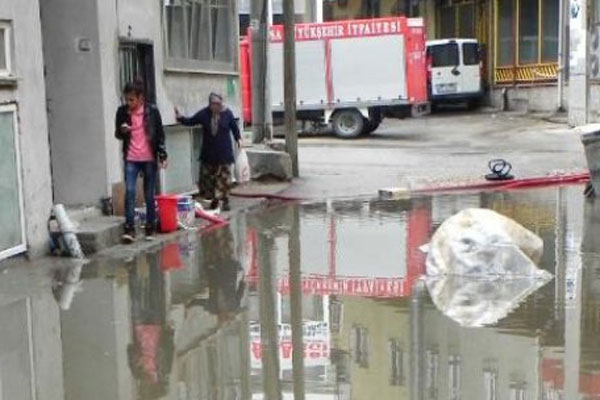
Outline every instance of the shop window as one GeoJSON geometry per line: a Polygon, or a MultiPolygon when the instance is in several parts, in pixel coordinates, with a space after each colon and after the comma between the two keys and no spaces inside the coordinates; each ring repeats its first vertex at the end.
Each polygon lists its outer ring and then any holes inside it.
{"type": "Polygon", "coordinates": [[[539,42],[539,0],[519,0],[519,62],[521,65],[526,64],[532,64],[538,62],[539,42]]]}
{"type": "Polygon", "coordinates": [[[498,30],[497,35],[498,45],[497,62],[498,66],[509,66],[514,64],[514,56],[515,48],[514,31],[515,11],[514,2],[511,0],[507,1],[497,1],[498,21],[498,30]]]}
{"type": "Polygon", "coordinates": [[[189,67],[221,67],[225,69],[233,69],[235,49],[234,31],[233,27],[237,20],[234,15],[233,0],[165,0],[165,24],[167,55],[171,62],[176,61],[176,66],[189,67]]]}
{"type": "Polygon", "coordinates": [[[558,49],[559,23],[558,25],[560,1],[556,0],[542,1],[542,14],[543,28],[542,32],[543,36],[542,41],[542,62],[555,62],[558,58],[558,49]],[[557,21],[554,23],[551,21],[557,21]]]}
{"type": "Polygon", "coordinates": [[[520,66],[556,62],[558,53],[558,26],[559,0],[496,0],[497,10],[497,67],[520,66]],[[515,52],[517,48],[517,58],[515,61],[515,52]]]}

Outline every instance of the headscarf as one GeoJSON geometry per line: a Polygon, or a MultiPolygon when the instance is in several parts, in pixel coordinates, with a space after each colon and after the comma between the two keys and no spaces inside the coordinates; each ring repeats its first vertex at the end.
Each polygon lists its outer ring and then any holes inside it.
{"type": "MultiPolygon", "coordinates": [[[[216,136],[218,133],[220,114],[216,113],[215,112],[212,116],[211,121],[211,132],[213,136],[216,136]]],[[[223,97],[220,95],[216,93],[212,92],[209,96],[209,105],[216,103],[223,104],[223,97]]]]}

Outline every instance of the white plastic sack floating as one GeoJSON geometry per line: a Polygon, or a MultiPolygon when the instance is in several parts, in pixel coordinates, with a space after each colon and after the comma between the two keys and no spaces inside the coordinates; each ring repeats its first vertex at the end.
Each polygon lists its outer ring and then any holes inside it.
{"type": "Polygon", "coordinates": [[[501,276],[506,278],[525,277],[537,277],[546,278],[551,276],[548,272],[536,268],[543,252],[543,242],[541,238],[512,220],[493,211],[485,209],[468,209],[462,211],[446,220],[435,233],[428,247],[427,268],[427,275],[455,275],[480,277],[501,276]]]}
{"type": "Polygon", "coordinates": [[[239,153],[235,161],[235,178],[238,183],[244,183],[249,182],[251,178],[251,174],[250,167],[246,151],[242,149],[239,153]]]}
{"type": "Polygon", "coordinates": [[[432,300],[436,306],[442,313],[462,326],[467,327],[479,327],[494,324],[505,317],[522,303],[526,298],[551,280],[549,275],[543,278],[535,277],[525,277],[510,279],[506,279],[502,277],[488,278],[478,278],[462,276],[435,276],[426,278],[426,284],[432,300]]]}

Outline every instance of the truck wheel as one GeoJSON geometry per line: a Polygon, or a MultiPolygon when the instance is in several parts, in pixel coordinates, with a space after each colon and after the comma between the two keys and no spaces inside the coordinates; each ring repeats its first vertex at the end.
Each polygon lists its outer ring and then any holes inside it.
{"type": "Polygon", "coordinates": [[[361,113],[357,110],[340,110],[334,116],[332,122],[334,132],[336,136],[345,139],[350,139],[359,137],[362,134],[364,126],[364,119],[361,113]]]}

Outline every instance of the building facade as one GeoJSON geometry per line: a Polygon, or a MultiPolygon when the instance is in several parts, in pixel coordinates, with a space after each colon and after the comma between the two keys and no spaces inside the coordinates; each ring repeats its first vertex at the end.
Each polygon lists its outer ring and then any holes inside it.
{"type": "Polygon", "coordinates": [[[194,189],[198,168],[199,131],[176,125],[173,108],[177,107],[184,113],[191,114],[207,104],[208,94],[213,91],[223,94],[229,107],[238,114],[239,108],[237,1],[231,0],[164,0],[69,0],[58,3],[48,0],[41,0],[49,123],[55,201],[71,205],[99,205],[102,198],[121,198],[123,179],[120,143],[114,138],[114,114],[121,102],[121,92],[125,83],[139,77],[145,81],[148,99],[157,103],[162,114],[170,160],[163,182],[166,192],[186,192],[194,189]]]}
{"type": "Polygon", "coordinates": [[[52,204],[52,196],[45,98],[44,73],[41,42],[42,38],[39,16],[39,0],[1,2],[0,7],[0,205],[0,224],[2,228],[0,235],[0,259],[27,252],[34,256],[43,252],[47,238],[47,222],[52,204]]]}

